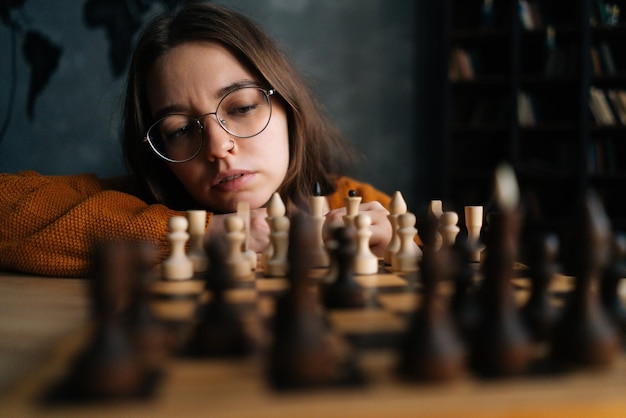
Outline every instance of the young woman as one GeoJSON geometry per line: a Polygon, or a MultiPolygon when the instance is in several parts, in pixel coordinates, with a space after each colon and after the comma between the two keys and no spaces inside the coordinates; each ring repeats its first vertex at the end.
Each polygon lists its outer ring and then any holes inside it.
{"type": "Polygon", "coordinates": [[[265,206],[274,192],[279,191],[290,212],[307,209],[307,199],[318,183],[327,199],[327,221],[337,221],[345,213],[344,198],[352,188],[363,198],[360,211],[367,211],[372,220],[371,248],[380,255],[391,238],[391,228],[387,219],[389,197],[370,186],[344,176],[354,154],[349,146],[323,115],[312,93],[269,37],[253,22],[240,14],[210,3],[192,3],[152,21],[138,41],[129,71],[124,114],[123,149],[131,174],[121,178],[101,180],[89,175],[59,177],[41,176],[32,172],[0,175],[0,268],[50,275],[81,276],[88,272],[91,250],[98,241],[111,238],[151,242],[159,248],[161,259],[167,255],[166,227],[168,218],[187,209],[200,208],[208,210],[207,238],[223,233],[225,217],[236,210],[238,202],[247,201],[252,209],[250,235],[250,247],[260,253],[270,241],[265,206]]]}

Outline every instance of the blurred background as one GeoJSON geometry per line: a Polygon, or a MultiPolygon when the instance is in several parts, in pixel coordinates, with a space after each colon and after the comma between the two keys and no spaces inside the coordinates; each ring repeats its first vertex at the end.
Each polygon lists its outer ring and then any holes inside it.
{"type": "MultiPolygon", "coordinates": [[[[125,172],[119,149],[119,125],[127,65],[137,34],[150,17],[177,2],[170,0],[8,0],[0,5],[2,21],[0,28],[0,172],[32,170],[51,175],[93,172],[104,177],[125,172]]],[[[429,19],[427,7],[414,1],[360,0],[221,0],[216,2],[243,12],[261,25],[278,43],[316,91],[331,118],[366,159],[357,176],[390,194],[396,190],[402,191],[410,206],[432,199],[428,175],[432,159],[427,158],[429,144],[426,126],[437,106],[436,101],[424,100],[427,105],[419,105],[417,97],[428,97],[428,78],[419,75],[428,69],[427,51],[437,48],[428,42],[416,43],[419,33],[427,33],[429,19]]]]}

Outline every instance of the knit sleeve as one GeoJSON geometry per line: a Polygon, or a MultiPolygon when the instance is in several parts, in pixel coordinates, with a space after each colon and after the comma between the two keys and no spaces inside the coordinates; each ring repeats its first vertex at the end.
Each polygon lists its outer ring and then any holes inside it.
{"type": "Polygon", "coordinates": [[[361,196],[363,203],[373,201],[379,201],[385,208],[389,209],[390,197],[386,194],[378,190],[369,184],[359,182],[347,177],[341,177],[336,181],[337,188],[335,192],[328,197],[330,209],[336,209],[345,206],[345,197],[348,196],[350,190],[355,190],[357,196],[361,196]]]}
{"type": "Polygon", "coordinates": [[[159,261],[167,255],[168,245],[166,239],[168,218],[182,214],[157,204],[150,205],[127,193],[103,188],[96,175],[56,176],[43,176],[33,172],[22,172],[15,174],[0,174],[0,269],[52,276],[73,277],[83,277],[89,274],[91,253],[96,243],[108,240],[127,240],[133,242],[145,242],[153,244],[157,249],[159,261]]]}

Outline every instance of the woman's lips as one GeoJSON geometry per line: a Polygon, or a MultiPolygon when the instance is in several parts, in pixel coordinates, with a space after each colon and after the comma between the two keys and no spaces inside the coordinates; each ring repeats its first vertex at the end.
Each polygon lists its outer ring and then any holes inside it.
{"type": "Polygon", "coordinates": [[[218,190],[224,192],[234,191],[242,187],[248,183],[254,177],[254,173],[246,172],[230,172],[226,173],[222,173],[217,175],[212,188],[218,190]]]}

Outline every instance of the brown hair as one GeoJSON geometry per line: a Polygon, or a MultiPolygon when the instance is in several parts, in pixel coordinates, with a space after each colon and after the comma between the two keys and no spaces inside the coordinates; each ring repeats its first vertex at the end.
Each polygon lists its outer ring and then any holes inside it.
{"type": "Polygon", "coordinates": [[[193,2],[156,18],[147,26],[139,40],[132,59],[128,76],[123,121],[123,150],[127,164],[135,178],[141,191],[141,197],[148,201],[162,203],[177,209],[187,209],[196,205],[169,169],[166,163],[156,156],[142,138],[152,122],[146,98],[146,79],[155,61],[166,52],[183,43],[195,41],[207,41],[218,42],[230,51],[259,78],[259,82],[276,90],[286,109],[289,128],[290,160],[286,176],[279,191],[282,196],[301,208],[306,206],[306,197],[312,193],[315,183],[319,183],[324,194],[331,194],[335,189],[334,177],[344,173],[354,154],[349,144],[329,122],[312,92],[271,39],[253,22],[243,15],[210,3],[193,2]]]}

